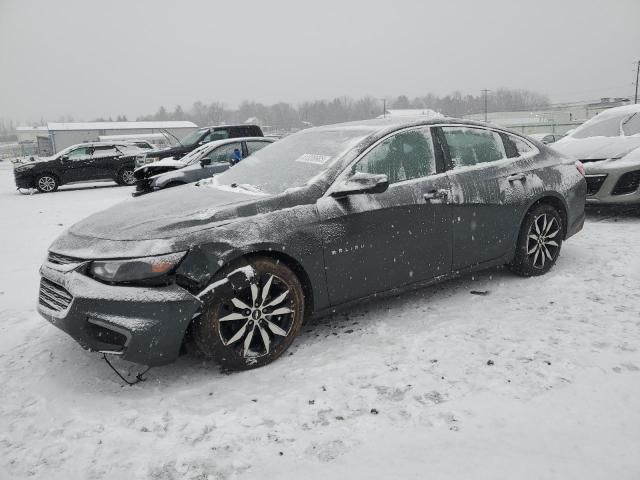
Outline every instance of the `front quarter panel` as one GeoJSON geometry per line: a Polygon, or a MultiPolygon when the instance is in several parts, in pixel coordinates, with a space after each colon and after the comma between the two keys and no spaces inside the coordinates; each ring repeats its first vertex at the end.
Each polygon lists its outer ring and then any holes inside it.
{"type": "Polygon", "coordinates": [[[298,264],[304,271],[313,291],[314,311],[328,306],[321,237],[316,206],[313,202],[264,214],[260,214],[202,232],[176,273],[187,279],[195,294],[210,283],[221,268],[248,255],[258,253],[263,255],[284,256],[298,264]]]}

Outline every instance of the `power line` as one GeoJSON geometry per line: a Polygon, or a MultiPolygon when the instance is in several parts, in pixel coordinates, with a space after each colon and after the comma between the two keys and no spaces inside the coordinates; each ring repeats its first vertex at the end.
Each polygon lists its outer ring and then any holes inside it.
{"type": "Polygon", "coordinates": [[[481,92],[483,93],[484,97],[484,121],[487,122],[487,101],[488,93],[492,91],[488,89],[482,89],[481,92]]]}
{"type": "Polygon", "coordinates": [[[638,104],[638,86],[640,75],[640,60],[639,60],[635,63],[637,64],[636,73],[635,87],[634,104],[638,104]]]}

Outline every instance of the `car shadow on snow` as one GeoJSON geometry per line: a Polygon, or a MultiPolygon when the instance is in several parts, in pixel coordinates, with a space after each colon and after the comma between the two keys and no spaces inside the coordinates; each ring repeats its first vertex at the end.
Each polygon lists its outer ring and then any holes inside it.
{"type": "MultiPolygon", "coordinates": [[[[285,362],[298,361],[299,355],[304,355],[306,350],[321,347],[328,341],[344,342],[346,337],[350,343],[357,342],[358,336],[371,334],[382,321],[386,327],[402,329],[406,321],[405,315],[420,315],[426,320],[426,329],[452,319],[439,316],[437,309],[429,309],[431,303],[454,301],[464,310],[466,302],[472,308],[473,298],[490,295],[506,282],[525,281],[529,279],[515,276],[501,267],[465,275],[434,285],[417,287],[408,291],[390,293],[373,297],[346,310],[308,319],[294,343],[282,357],[269,366],[246,372],[223,372],[214,361],[201,357],[192,347],[173,364],[154,368],[142,377],[146,379],[133,387],[136,392],[147,387],[177,389],[200,384],[209,385],[213,382],[225,383],[231,379],[247,375],[254,379],[259,378],[261,372],[270,377],[265,370],[280,369],[285,362]]],[[[95,376],[103,388],[100,394],[119,393],[126,384],[112,371],[99,354],[86,352],[85,361],[73,362],[65,368],[78,370],[72,374],[85,378],[95,376]]],[[[115,358],[109,358],[114,367],[130,381],[134,381],[137,374],[144,371],[145,367],[115,358]]],[[[69,352],[58,352],[58,355],[69,357],[82,354],[79,348],[69,352]]]]}

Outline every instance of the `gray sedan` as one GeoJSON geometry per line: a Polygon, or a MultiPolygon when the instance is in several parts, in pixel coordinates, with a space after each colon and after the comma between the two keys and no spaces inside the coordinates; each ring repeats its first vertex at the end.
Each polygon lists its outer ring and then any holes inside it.
{"type": "Polygon", "coordinates": [[[115,354],[134,362],[157,366],[176,360],[184,340],[191,339],[200,351],[228,369],[248,369],[268,364],[285,352],[310,315],[332,312],[373,296],[441,281],[461,274],[505,264],[518,275],[544,275],[556,262],[563,242],[583,227],[586,186],[581,165],[520,134],[480,123],[448,119],[426,120],[391,118],[307,129],[278,141],[211,179],[123,203],[94,215],[68,229],[53,244],[42,270],[38,312],[88,349],[115,354]]]}
{"type": "Polygon", "coordinates": [[[179,160],[165,159],[141,167],[135,170],[136,180],[136,190],[133,196],[138,196],[145,193],[195,182],[222,172],[228,169],[232,164],[232,158],[234,150],[238,150],[243,159],[275,141],[275,139],[260,137],[244,137],[221,140],[210,142],[200,147],[179,160]]]}

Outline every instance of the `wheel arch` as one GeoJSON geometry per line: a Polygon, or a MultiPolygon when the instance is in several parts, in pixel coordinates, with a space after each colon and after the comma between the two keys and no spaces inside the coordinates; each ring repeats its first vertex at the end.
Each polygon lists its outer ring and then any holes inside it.
{"type": "Polygon", "coordinates": [[[37,185],[37,180],[42,176],[47,175],[51,176],[55,178],[57,182],[58,187],[59,186],[63,185],[62,176],[54,171],[55,170],[50,170],[48,169],[34,174],[32,178],[33,178],[33,183],[35,188],[37,185]]]}
{"type": "Polygon", "coordinates": [[[299,260],[279,249],[258,247],[258,248],[239,254],[232,258],[226,260],[223,266],[218,269],[211,278],[214,278],[223,269],[227,267],[229,264],[250,261],[254,258],[261,257],[270,258],[282,263],[292,270],[299,280],[302,286],[305,302],[305,319],[309,317],[314,310],[315,306],[313,285],[309,275],[299,260]]]}
{"type": "Polygon", "coordinates": [[[539,205],[545,204],[554,207],[558,212],[562,220],[563,234],[563,241],[566,237],[568,228],[568,207],[563,197],[555,192],[544,192],[536,197],[528,206],[525,210],[520,220],[520,227],[519,232],[528,213],[539,205]]]}

